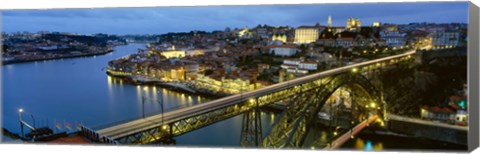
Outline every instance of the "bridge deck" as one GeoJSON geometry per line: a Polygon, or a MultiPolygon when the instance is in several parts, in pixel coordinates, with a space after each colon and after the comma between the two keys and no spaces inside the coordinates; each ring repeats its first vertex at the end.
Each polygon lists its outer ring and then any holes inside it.
{"type": "Polygon", "coordinates": [[[350,139],[351,139],[352,134],[354,136],[357,134],[371,123],[375,121],[378,117],[377,115],[371,117],[367,120],[362,122],[355,126],[352,130],[352,132],[348,132],[339,137],[335,140],[332,143],[332,144],[324,148],[325,150],[336,149],[343,145],[346,142],[350,139]]]}
{"type": "MultiPolygon", "coordinates": [[[[350,71],[354,68],[360,68],[384,62],[390,62],[395,59],[401,58],[415,54],[414,50],[402,54],[381,58],[359,63],[337,68],[324,71],[310,75],[294,79],[287,82],[279,83],[244,93],[225,97],[208,102],[177,110],[164,113],[163,123],[166,124],[190,117],[213,111],[246,101],[251,98],[255,98],[274,92],[313,81],[326,77],[350,71]]],[[[96,131],[99,135],[115,139],[132,134],[144,131],[155,127],[159,127],[162,123],[162,114],[156,115],[120,124],[99,130],[96,131]]]]}

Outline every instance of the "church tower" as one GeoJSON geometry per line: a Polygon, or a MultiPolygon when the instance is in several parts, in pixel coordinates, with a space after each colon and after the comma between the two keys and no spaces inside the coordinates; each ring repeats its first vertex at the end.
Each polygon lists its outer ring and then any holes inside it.
{"type": "Polygon", "coordinates": [[[332,26],[332,20],[330,15],[328,18],[327,24],[329,28],[332,26]]]}

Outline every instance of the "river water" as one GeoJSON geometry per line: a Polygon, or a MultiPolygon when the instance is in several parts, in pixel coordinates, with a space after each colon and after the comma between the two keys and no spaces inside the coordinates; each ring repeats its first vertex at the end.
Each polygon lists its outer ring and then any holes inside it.
{"type": "MultiPolygon", "coordinates": [[[[150,115],[161,113],[161,107],[157,100],[163,99],[166,111],[190,106],[211,100],[201,96],[184,94],[159,87],[147,86],[138,86],[125,83],[118,79],[110,77],[104,72],[108,61],[134,53],[140,48],[145,48],[145,44],[130,44],[116,47],[112,53],[100,56],[52,60],[6,65],[2,67],[2,127],[20,135],[20,130],[18,109],[23,108],[22,119],[32,125],[34,120],[37,127],[48,126],[58,131],[65,131],[72,132],[76,130],[76,123],[82,123],[87,126],[96,127],[133,119],[141,118],[143,114],[150,115]],[[148,99],[144,105],[145,113],[142,112],[142,99],[143,95],[148,99]]],[[[180,136],[175,138],[178,146],[239,147],[242,124],[242,114],[180,136]]],[[[359,135],[359,137],[346,143],[342,148],[361,150],[382,150],[386,148],[408,148],[397,143],[398,137],[389,137],[382,139],[363,135],[359,135]]],[[[278,114],[270,112],[261,112],[263,134],[266,135],[278,114]]],[[[322,138],[326,136],[326,131],[316,130],[314,134],[322,138]]],[[[432,146],[415,144],[415,148],[432,148],[432,146]]],[[[405,139],[405,143],[417,139],[405,139]]]]}
{"type": "MultiPolygon", "coordinates": [[[[66,59],[62,59],[5,65],[2,69],[2,127],[20,135],[20,130],[18,109],[23,108],[22,119],[32,125],[34,120],[37,127],[48,125],[56,131],[66,131],[71,132],[75,131],[77,123],[82,123],[87,126],[97,127],[143,117],[141,96],[147,97],[144,108],[146,116],[161,113],[161,105],[157,102],[163,98],[165,110],[171,110],[190,106],[211,100],[201,96],[184,94],[159,87],[147,86],[138,86],[125,83],[118,79],[108,76],[105,71],[108,61],[134,53],[140,48],[145,48],[145,44],[131,44],[116,47],[112,53],[100,56],[66,59]]],[[[242,115],[240,115],[181,136],[176,138],[178,145],[221,146],[239,146],[242,121],[242,115]]],[[[262,123],[266,127],[262,130],[269,130],[267,126],[273,122],[273,113],[262,112],[262,123]]]]}

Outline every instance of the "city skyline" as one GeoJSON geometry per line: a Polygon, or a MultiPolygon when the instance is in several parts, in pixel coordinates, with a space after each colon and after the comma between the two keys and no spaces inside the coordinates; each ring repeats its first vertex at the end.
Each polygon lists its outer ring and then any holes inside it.
{"type": "Polygon", "coordinates": [[[251,28],[257,25],[286,26],[297,27],[303,25],[313,25],[318,22],[322,25],[327,25],[328,16],[332,16],[332,26],[345,26],[347,18],[359,18],[362,22],[362,26],[368,26],[375,22],[401,24],[416,22],[450,23],[454,22],[461,23],[467,23],[468,14],[467,10],[468,2],[442,2],[440,3],[367,3],[347,4],[285,5],[234,6],[183,7],[134,8],[85,9],[70,9],[3,11],[3,32],[23,32],[54,31],[87,34],[103,33],[110,34],[161,34],[171,32],[187,32],[193,30],[211,31],[216,30],[223,30],[227,27],[234,28],[239,28],[247,26],[251,28]],[[258,14],[245,15],[244,10],[258,14]]]}

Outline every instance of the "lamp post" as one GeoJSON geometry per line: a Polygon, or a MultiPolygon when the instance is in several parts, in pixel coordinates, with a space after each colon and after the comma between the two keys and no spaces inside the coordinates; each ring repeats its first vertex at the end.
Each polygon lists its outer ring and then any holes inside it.
{"type": "Polygon", "coordinates": [[[145,113],[144,115],[145,111],[144,105],[145,103],[145,98],[146,100],[145,96],[142,96],[142,118],[145,118],[145,113]]]}
{"type": "Polygon", "coordinates": [[[21,107],[18,111],[19,116],[19,120],[21,129],[22,138],[24,138],[24,133],[22,116],[23,109],[21,107]]]}
{"type": "MultiPolygon", "coordinates": [[[[161,125],[163,128],[164,122],[164,108],[163,97],[162,96],[164,95],[161,95],[160,101],[159,101],[161,106],[161,110],[162,118],[161,117],[162,120],[161,125]]],[[[158,90],[157,93],[159,93],[160,94],[158,90]]]]}
{"type": "Polygon", "coordinates": [[[33,123],[33,128],[37,129],[36,128],[36,123],[34,122],[36,122],[34,117],[32,113],[30,116],[31,116],[33,123]]]}

